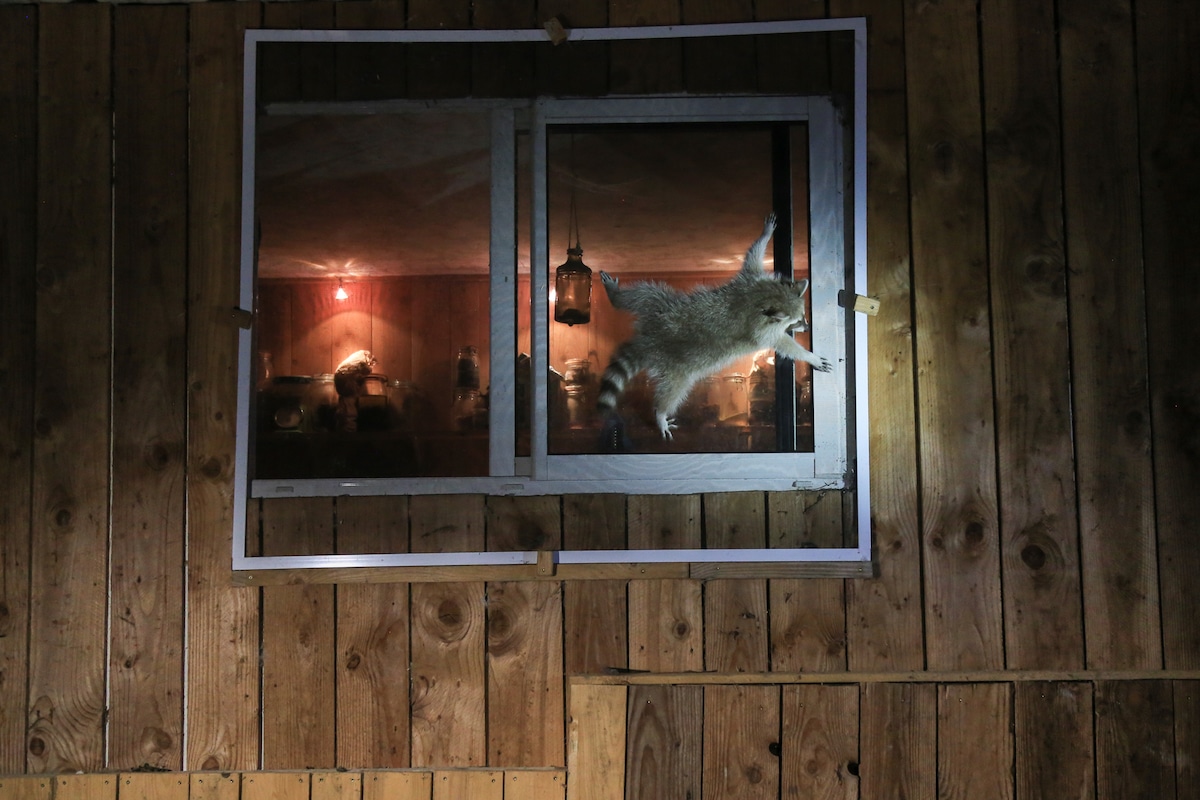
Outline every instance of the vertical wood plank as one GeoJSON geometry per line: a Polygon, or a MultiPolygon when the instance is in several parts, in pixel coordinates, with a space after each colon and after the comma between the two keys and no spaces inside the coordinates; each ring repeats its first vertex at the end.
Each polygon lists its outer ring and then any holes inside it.
{"type": "Polygon", "coordinates": [[[38,153],[56,155],[38,162],[36,370],[33,381],[35,438],[33,452],[31,587],[31,632],[28,676],[29,725],[25,734],[30,772],[93,770],[103,767],[103,718],[105,702],[109,459],[108,429],[111,411],[106,387],[110,382],[111,262],[111,8],[102,6],[87,9],[57,6],[39,9],[39,84],[38,153]]]}
{"type": "MultiPolygon", "coordinates": [[[[704,598],[705,652],[705,668],[711,671],[734,672],[765,672],[769,665],[767,581],[758,579],[712,581],[707,584],[704,598]]],[[[763,548],[766,543],[765,496],[760,492],[707,494],[703,496],[705,539],[708,548],[763,548]]]]}
{"type": "Polygon", "coordinates": [[[814,800],[853,800],[859,797],[859,688],[855,686],[798,685],[782,687],[781,796],[810,798],[814,800]]]}
{"type": "Polygon", "coordinates": [[[504,773],[504,800],[565,800],[566,788],[566,772],[541,770],[533,771],[511,770],[504,773]]]}
{"type": "MultiPolygon", "coordinates": [[[[703,670],[703,612],[701,583],[693,580],[636,580],[629,583],[629,668],[655,671],[703,670]]],[[[628,497],[629,549],[668,549],[700,547],[700,498],[696,496],[635,496],[628,497]]]]}
{"type": "Polygon", "coordinates": [[[704,686],[704,734],[703,797],[707,800],[720,800],[731,797],[769,800],[779,797],[780,783],[780,761],[771,751],[772,746],[778,746],[780,733],[780,689],[772,686],[734,686],[704,686]]]}
{"type": "MultiPolygon", "coordinates": [[[[412,765],[417,766],[481,766],[487,762],[487,738],[485,657],[486,653],[485,583],[471,583],[413,584],[411,594],[412,765]]],[[[410,504],[412,552],[473,551],[483,550],[485,510],[482,496],[412,497],[410,504]]]]}
{"type": "Polygon", "coordinates": [[[503,496],[487,497],[487,551],[494,552],[521,550],[557,550],[562,549],[561,500],[556,496],[511,497],[503,496]]]}
{"type": "Polygon", "coordinates": [[[190,791],[188,775],[178,772],[164,772],[160,773],[139,772],[116,775],[119,800],[189,800],[190,791]]]}
{"type": "Polygon", "coordinates": [[[363,800],[432,800],[432,772],[373,772],[364,775],[363,788],[363,800]]]}
{"type": "Polygon", "coordinates": [[[29,583],[33,430],[33,399],[27,383],[35,368],[35,265],[37,241],[37,22],[37,11],[27,6],[0,7],[0,85],[7,87],[0,97],[0,184],[6,188],[0,194],[0,393],[8,400],[0,406],[0,441],[4,441],[4,478],[0,483],[0,617],[0,728],[0,772],[11,774],[25,772],[26,687],[29,653],[29,583]]]}
{"type": "MultiPolygon", "coordinates": [[[[1171,683],[1166,681],[1101,681],[1096,684],[1095,717],[1097,796],[1101,800],[1154,800],[1176,796],[1175,770],[1174,715],[1171,683]]],[[[1184,787],[1190,792],[1196,787],[1184,787]]]]}
{"type": "Polygon", "coordinates": [[[310,777],[308,773],[283,772],[256,772],[243,774],[241,796],[242,800],[308,800],[310,792],[310,777]]]}
{"type": "Polygon", "coordinates": [[[1084,661],[1069,378],[1070,366],[1062,206],[1058,86],[1054,76],[1057,55],[1053,9],[1035,0],[987,0],[980,10],[989,23],[981,27],[984,72],[989,246],[994,331],[1006,658],[1009,668],[1079,668],[1084,661]]]}
{"type": "MultiPolygon", "coordinates": [[[[558,96],[593,96],[607,93],[609,72],[609,44],[605,42],[572,42],[570,47],[542,47],[537,50],[536,79],[536,92],[541,95],[558,96]]],[[[605,27],[608,23],[608,0],[539,0],[537,7],[539,25],[557,17],[568,27],[605,27]]]]}
{"type": "MultiPolygon", "coordinates": [[[[624,668],[628,666],[628,614],[627,581],[607,580],[564,582],[564,666],[566,674],[597,673],[609,668],[624,668]]],[[[624,495],[587,494],[563,496],[563,545],[566,550],[626,549],[626,499],[624,495]]]]}
{"type": "Polygon", "coordinates": [[[187,750],[184,768],[212,770],[248,769],[258,767],[259,649],[259,591],[229,586],[232,521],[245,510],[232,508],[236,410],[237,330],[229,321],[229,309],[238,304],[238,242],[241,159],[241,50],[228,44],[242,39],[245,28],[258,25],[261,7],[256,3],[189,5],[189,110],[188,397],[187,548],[187,750]]]}
{"type": "Polygon", "coordinates": [[[1191,610],[1200,607],[1200,550],[1190,534],[1191,521],[1200,517],[1200,430],[1200,379],[1189,355],[1200,349],[1200,334],[1193,310],[1200,305],[1200,258],[1191,242],[1192,221],[1200,218],[1200,199],[1193,188],[1200,183],[1200,159],[1196,158],[1192,133],[1200,125],[1193,90],[1200,81],[1200,59],[1191,43],[1200,37],[1200,7],[1185,0],[1140,0],[1135,5],[1137,88],[1143,215],[1143,248],[1146,272],[1149,375],[1153,421],[1153,464],[1165,667],[1177,669],[1200,669],[1200,629],[1191,610]]]}
{"type": "Polygon", "coordinates": [[[888,670],[921,669],[924,665],[924,640],[921,583],[920,531],[917,506],[914,370],[912,299],[912,265],[910,247],[903,6],[891,0],[830,0],[830,15],[839,17],[868,16],[868,89],[867,138],[870,189],[867,196],[868,284],[881,301],[880,313],[866,329],[869,341],[871,522],[877,578],[846,581],[848,661],[853,670],[888,670]]]}
{"type": "MultiPolygon", "coordinates": [[[[406,97],[406,75],[403,59],[394,55],[401,50],[393,43],[360,43],[336,45],[337,95],[339,100],[364,100],[406,97]]],[[[382,29],[403,29],[406,24],[405,0],[374,0],[370,2],[340,2],[335,4],[336,23],[338,28],[367,30],[382,29]]]]}
{"type": "Polygon", "coordinates": [[[1003,635],[996,494],[995,445],[985,227],[976,4],[962,2],[933,4],[906,0],[904,29],[908,96],[909,147],[918,371],[921,494],[924,545],[926,628],[930,669],[994,669],[1003,666],[1003,635]]]}
{"type": "Polygon", "coordinates": [[[626,800],[693,800],[701,796],[703,772],[703,740],[704,700],[703,687],[683,685],[629,686],[625,752],[626,800]]]}
{"type": "Polygon", "coordinates": [[[1072,375],[1083,576],[1087,666],[1093,668],[1155,668],[1161,665],[1161,652],[1147,384],[1147,362],[1138,176],[1135,81],[1130,4],[1125,0],[1105,0],[1096,3],[1065,0],[1059,7],[1063,124],[1063,149],[1071,319],[1072,375]]]}
{"type": "Polygon", "coordinates": [[[0,797],[4,800],[51,800],[53,791],[53,777],[44,776],[21,776],[0,778],[0,797]]]}
{"type": "Polygon", "coordinates": [[[189,800],[239,800],[241,776],[237,773],[193,772],[189,774],[189,800]]]}
{"type": "Polygon", "coordinates": [[[624,800],[624,761],[626,730],[626,687],[582,684],[571,685],[570,697],[567,754],[567,773],[571,776],[567,788],[567,800],[624,800]]]}
{"type": "MultiPolygon", "coordinates": [[[[337,763],[375,769],[405,767],[410,765],[409,628],[409,588],[407,584],[340,584],[337,590],[337,763]]],[[[338,497],[336,505],[337,551],[341,553],[384,553],[408,551],[408,499],[404,497],[338,497]]]]}
{"type": "Polygon", "coordinates": [[[1174,705],[1176,783],[1180,796],[1184,796],[1186,790],[1193,789],[1200,784],[1200,681],[1174,681],[1172,685],[1174,705]]]}
{"type": "MultiPolygon", "coordinates": [[[[770,669],[778,671],[839,671],[846,669],[846,616],[843,581],[839,579],[771,579],[770,584],[770,669]]],[[[842,547],[843,513],[841,492],[773,492],[767,494],[769,511],[769,539],[771,547],[842,547]]]]}
{"type": "Polygon", "coordinates": [[[1086,683],[1051,682],[1022,682],[1015,684],[1014,716],[1015,720],[1016,796],[1020,798],[1088,800],[1095,798],[1093,722],[1093,686],[1086,683]]]}
{"type": "Polygon", "coordinates": [[[187,7],[119,7],[115,9],[114,94],[115,98],[114,275],[113,448],[111,578],[112,628],[110,646],[109,767],[131,768],[146,764],[165,769],[182,770],[183,616],[186,415],[187,97],[187,7]]]}
{"type": "Polygon", "coordinates": [[[907,800],[911,798],[934,798],[937,791],[937,702],[936,687],[929,684],[901,684],[872,683],[863,685],[861,692],[861,732],[860,751],[861,797],[883,800],[907,800]]]}
{"type": "Polygon", "coordinates": [[[108,800],[117,798],[117,776],[109,774],[74,774],[70,775],[59,775],[53,779],[55,800],[108,800]]]}
{"type": "Polygon", "coordinates": [[[361,773],[351,772],[331,771],[333,772],[315,772],[310,775],[310,795],[309,800],[360,800],[362,795],[363,777],[361,773]]]}
{"type": "MultiPolygon", "coordinates": [[[[263,588],[262,695],[263,768],[270,769],[326,768],[336,766],[334,690],[335,686],[334,587],[330,585],[288,585],[263,588]]],[[[263,555],[331,553],[333,549],[333,508],[329,497],[266,499],[262,503],[263,555]]]]}
{"type": "Polygon", "coordinates": [[[492,765],[538,767],[564,765],[564,698],[562,632],[562,601],[561,584],[553,581],[489,583],[487,587],[488,725],[488,763],[492,765]]]}
{"type": "MultiPolygon", "coordinates": [[[[610,92],[622,94],[650,94],[683,91],[683,49],[681,40],[635,41],[615,41],[610,43],[610,92]]],[[[650,25],[679,25],[682,21],[679,0],[640,0],[636,3],[623,0],[609,0],[609,24],[616,27],[650,25]]]]}
{"type": "Polygon", "coordinates": [[[504,793],[503,773],[498,771],[472,771],[455,770],[433,772],[433,800],[458,800],[462,798],[478,798],[482,800],[502,800],[504,793]]]}
{"type": "Polygon", "coordinates": [[[1011,684],[952,684],[938,687],[938,731],[937,798],[950,798],[986,797],[1001,800],[1014,797],[1013,772],[1014,746],[1011,707],[1011,684]]]}

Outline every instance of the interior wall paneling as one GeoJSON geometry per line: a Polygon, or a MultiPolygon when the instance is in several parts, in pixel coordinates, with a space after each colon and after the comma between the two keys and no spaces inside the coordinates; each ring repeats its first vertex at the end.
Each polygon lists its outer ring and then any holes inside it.
{"type": "Polygon", "coordinates": [[[260,24],[261,8],[257,3],[189,5],[188,347],[187,592],[186,744],[185,766],[190,769],[222,770],[251,769],[259,766],[259,591],[229,585],[230,570],[233,507],[233,454],[235,447],[237,363],[237,333],[229,311],[238,304],[237,264],[240,209],[237,201],[241,170],[241,51],[228,43],[241,40],[245,29],[260,24]]]}
{"type": "MultiPolygon", "coordinates": [[[[702,796],[704,695],[703,687],[683,685],[648,685],[628,687],[628,711],[625,729],[624,756],[626,800],[692,800],[702,796]]],[[[572,692],[578,691],[578,685],[572,685],[572,692]]]]}
{"type": "Polygon", "coordinates": [[[1052,9],[1036,2],[990,2],[982,10],[989,23],[981,27],[984,80],[987,88],[984,108],[989,254],[992,307],[1006,660],[1009,667],[1080,668],[1083,663],[1083,634],[1071,417],[1070,352],[1063,229],[1058,82],[1053,79],[1057,56],[1052,9]]]}
{"type": "Polygon", "coordinates": [[[780,747],[781,719],[781,694],[778,686],[735,686],[704,686],[703,761],[703,791],[701,796],[707,800],[735,797],[751,800],[772,800],[780,795],[780,759],[771,749],[780,747]]]}
{"type": "Polygon", "coordinates": [[[109,446],[111,359],[111,304],[96,299],[112,297],[112,162],[111,7],[101,6],[86,10],[58,6],[39,8],[38,153],[56,155],[38,161],[36,368],[32,385],[36,434],[33,449],[30,652],[28,673],[27,768],[34,772],[97,770],[104,767],[108,587],[109,488],[111,480],[109,446]]]}
{"type": "Polygon", "coordinates": [[[0,603],[5,610],[0,616],[0,738],[0,773],[22,773],[26,766],[27,684],[30,640],[30,576],[32,505],[33,396],[25,387],[35,368],[36,315],[21,311],[36,307],[35,269],[37,240],[37,135],[38,101],[37,68],[38,12],[30,6],[6,6],[0,9],[0,83],[7,88],[0,99],[0,176],[0,238],[0,390],[8,401],[0,405],[0,437],[5,443],[4,480],[0,481],[0,603]]]}
{"type": "Polygon", "coordinates": [[[1191,611],[1200,603],[1200,590],[1194,577],[1200,573],[1200,548],[1195,547],[1194,521],[1200,518],[1200,494],[1192,488],[1200,484],[1200,377],[1190,355],[1200,349],[1200,330],[1191,311],[1200,301],[1200,261],[1191,242],[1192,221],[1200,218],[1200,199],[1194,189],[1200,179],[1200,163],[1191,131],[1200,123],[1194,88],[1200,84],[1200,57],[1188,43],[1200,36],[1200,7],[1182,0],[1142,0],[1135,5],[1137,85],[1142,203],[1142,242],[1145,274],[1156,525],[1165,667],[1194,669],[1200,667],[1200,630],[1191,611]]]}
{"type": "Polygon", "coordinates": [[[1011,684],[988,683],[938,685],[937,748],[937,798],[982,797],[1013,800],[1014,794],[1013,772],[1014,754],[1011,684]]]}
{"type": "Polygon", "coordinates": [[[995,431],[987,253],[976,8],[970,3],[930,4],[908,0],[905,5],[905,35],[923,43],[921,47],[906,47],[912,239],[915,283],[920,287],[915,304],[918,412],[927,656],[930,669],[999,668],[1004,661],[996,486],[995,431]]]}
{"type": "Polygon", "coordinates": [[[870,754],[871,760],[862,771],[861,796],[889,800],[937,796],[937,703],[936,686],[929,684],[872,683],[862,686],[860,704],[861,752],[865,760],[870,754]]]}
{"type": "Polygon", "coordinates": [[[1071,339],[1074,430],[1083,576],[1087,666],[1093,668],[1156,668],[1162,661],[1148,386],[1145,302],[1137,149],[1137,106],[1130,4],[1124,0],[1089,3],[1065,0],[1059,8],[1063,125],[1063,153],[1071,339]]]}
{"type": "Polygon", "coordinates": [[[115,132],[112,444],[113,451],[109,671],[108,768],[128,769],[144,765],[179,771],[183,764],[184,552],[186,421],[187,119],[187,9],[183,6],[119,6],[114,9],[114,128],[115,132]]]}
{"type": "Polygon", "coordinates": [[[781,764],[781,797],[802,797],[817,800],[836,800],[859,797],[859,742],[860,738],[859,687],[850,685],[795,685],[782,687],[782,734],[778,756],[781,764]]]}
{"type": "Polygon", "coordinates": [[[921,541],[918,500],[915,386],[912,261],[910,249],[904,14],[903,4],[888,0],[831,0],[830,13],[835,16],[869,15],[868,36],[867,145],[870,188],[867,198],[868,286],[881,303],[879,315],[868,322],[871,450],[870,466],[873,560],[879,577],[846,582],[847,658],[851,670],[921,669],[925,666],[921,541]]]}
{"type": "MultiPolygon", "coordinates": [[[[1158,680],[1101,681],[1096,684],[1095,717],[1097,790],[1099,798],[1168,798],[1176,795],[1173,689],[1170,682],[1158,680]]],[[[1191,792],[1193,787],[1184,786],[1185,792],[1191,792]]]]}

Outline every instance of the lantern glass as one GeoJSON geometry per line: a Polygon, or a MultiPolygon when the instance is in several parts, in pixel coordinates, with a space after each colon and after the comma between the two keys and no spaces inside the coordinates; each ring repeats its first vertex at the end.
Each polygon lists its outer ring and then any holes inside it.
{"type": "Polygon", "coordinates": [[[589,323],[590,319],[591,289],[591,270],[582,260],[582,249],[578,247],[568,249],[568,260],[556,269],[555,282],[556,299],[554,317],[555,321],[565,323],[570,326],[589,323]]]}

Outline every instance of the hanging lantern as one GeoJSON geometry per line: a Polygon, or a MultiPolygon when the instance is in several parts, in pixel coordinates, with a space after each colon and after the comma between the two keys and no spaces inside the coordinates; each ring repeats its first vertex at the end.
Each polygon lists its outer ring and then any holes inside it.
{"type": "Polygon", "coordinates": [[[554,317],[555,321],[565,323],[570,326],[577,324],[585,324],[590,321],[591,281],[592,270],[582,261],[583,250],[577,241],[575,246],[567,250],[568,257],[566,262],[557,267],[555,274],[555,289],[556,295],[554,317]]]}

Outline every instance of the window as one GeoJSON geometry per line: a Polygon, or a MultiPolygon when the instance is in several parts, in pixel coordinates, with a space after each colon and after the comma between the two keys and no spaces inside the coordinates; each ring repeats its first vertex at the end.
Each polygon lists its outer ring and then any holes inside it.
{"type": "MultiPolygon", "coordinates": [[[[236,504],[267,498],[361,495],[655,493],[809,489],[846,492],[859,520],[856,540],[842,549],[769,551],[770,560],[869,561],[865,325],[852,304],[865,285],[865,29],[862,19],[739,25],[573,31],[562,51],[541,31],[376,32],[255,30],[247,33],[242,306],[254,310],[254,324],[241,334],[236,504]],[[778,219],[765,262],[786,281],[807,282],[807,327],[797,340],[833,365],[825,372],[761,349],[704,371],[675,413],[671,437],[661,436],[650,404],[653,382],[640,373],[623,388],[618,424],[596,410],[601,377],[619,345],[631,335],[633,317],[608,301],[601,270],[629,286],[652,280],[684,292],[728,282],[770,210],[778,219]],[[587,61],[637,41],[645,59],[708,47],[749,56],[746,84],[704,89],[714,76],[689,78],[679,91],[632,91],[596,81],[587,61]],[[765,71],[782,52],[808,65],[780,76],[765,71]]],[[[414,554],[259,556],[240,521],[235,532],[235,568],[464,563],[464,553],[414,554]]],[[[608,556],[562,552],[559,561],[680,560],[680,552],[622,551],[608,556]]],[[[768,560],[754,550],[687,552],[689,560],[768,560]]],[[[512,563],[513,554],[483,554],[471,563],[512,563]]]]}

